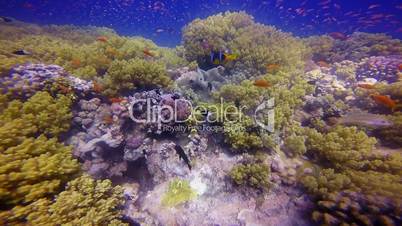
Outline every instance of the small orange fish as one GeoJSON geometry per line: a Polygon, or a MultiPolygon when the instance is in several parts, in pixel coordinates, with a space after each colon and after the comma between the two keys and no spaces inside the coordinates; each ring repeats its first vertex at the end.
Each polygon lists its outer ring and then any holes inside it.
{"type": "Polygon", "coordinates": [[[375,86],[372,84],[364,83],[363,83],[356,85],[360,88],[367,89],[375,89],[375,86]]]}
{"type": "Polygon", "coordinates": [[[102,85],[95,81],[93,83],[93,91],[94,91],[98,93],[102,92],[103,90],[103,89],[102,85]]]}
{"type": "Polygon", "coordinates": [[[103,117],[103,119],[104,123],[108,124],[112,124],[113,123],[113,119],[111,115],[107,115],[103,117]]]}
{"type": "Polygon", "coordinates": [[[119,97],[115,98],[109,98],[109,101],[113,103],[120,103],[125,101],[125,98],[119,97]]]}
{"type": "Polygon", "coordinates": [[[104,43],[108,41],[107,37],[103,36],[99,36],[99,38],[98,36],[96,40],[101,42],[105,42],[104,43]]]}
{"type": "Polygon", "coordinates": [[[394,110],[396,106],[396,102],[393,100],[388,96],[382,95],[373,94],[369,96],[376,102],[376,103],[384,106],[394,111],[394,110]]]}
{"type": "Polygon", "coordinates": [[[324,67],[329,68],[330,66],[327,62],[323,61],[319,61],[315,63],[317,64],[317,65],[321,67],[324,67]]]}
{"type": "Polygon", "coordinates": [[[151,53],[149,49],[144,49],[143,51],[144,55],[151,57],[152,57],[156,56],[152,53],[151,53]]]}
{"type": "Polygon", "coordinates": [[[260,87],[262,88],[266,88],[271,87],[271,84],[267,81],[263,79],[259,79],[254,81],[254,86],[260,87]]]}
{"type": "Polygon", "coordinates": [[[398,67],[399,71],[402,71],[402,64],[399,64],[398,67]]]}
{"type": "Polygon", "coordinates": [[[280,65],[278,64],[268,64],[266,68],[267,68],[267,72],[271,73],[277,71],[280,67],[280,65]]]}
{"type": "Polygon", "coordinates": [[[71,65],[75,68],[79,68],[81,65],[81,61],[78,59],[74,59],[71,61],[71,65]]]}

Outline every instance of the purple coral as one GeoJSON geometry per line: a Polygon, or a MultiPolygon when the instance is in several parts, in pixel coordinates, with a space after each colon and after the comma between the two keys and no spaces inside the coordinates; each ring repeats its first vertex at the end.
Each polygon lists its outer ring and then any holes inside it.
{"type": "Polygon", "coordinates": [[[12,94],[28,98],[38,91],[43,90],[46,86],[51,85],[56,82],[61,78],[68,82],[75,90],[80,91],[87,91],[92,88],[92,83],[80,79],[70,75],[61,67],[56,65],[34,64],[28,64],[20,65],[12,68],[9,76],[5,76],[0,78],[0,89],[4,94],[9,92],[12,94]]]}
{"type": "Polygon", "coordinates": [[[386,81],[390,83],[396,82],[398,80],[399,66],[402,65],[402,56],[398,55],[392,56],[375,56],[364,59],[357,69],[356,74],[358,80],[362,80],[366,78],[373,78],[379,81],[386,81]]]}

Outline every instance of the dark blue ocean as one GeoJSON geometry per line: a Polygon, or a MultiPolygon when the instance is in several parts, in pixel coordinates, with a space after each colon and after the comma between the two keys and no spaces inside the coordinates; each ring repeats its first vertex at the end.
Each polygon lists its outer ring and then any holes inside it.
{"type": "Polygon", "coordinates": [[[140,0],[62,0],[3,0],[0,4],[0,15],[10,17],[27,22],[41,24],[65,24],[103,26],[112,28],[122,35],[132,36],[137,35],[151,39],[159,45],[172,47],[181,43],[181,28],[196,18],[203,18],[220,12],[231,11],[244,11],[253,16],[257,22],[273,25],[285,31],[301,37],[323,34],[331,32],[341,32],[347,34],[357,31],[376,33],[385,33],[396,38],[402,38],[402,0],[396,0],[322,0],[318,1],[312,0],[295,1],[273,0],[174,0],[161,1],[140,0]]]}

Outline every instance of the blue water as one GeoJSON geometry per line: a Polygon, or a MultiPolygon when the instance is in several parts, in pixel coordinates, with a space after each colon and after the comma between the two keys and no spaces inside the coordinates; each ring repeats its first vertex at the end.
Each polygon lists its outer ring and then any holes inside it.
{"type": "Polygon", "coordinates": [[[42,24],[66,24],[104,26],[115,29],[119,34],[131,36],[137,35],[152,39],[159,45],[172,47],[181,43],[181,28],[196,18],[203,18],[223,11],[244,11],[254,16],[257,22],[274,25],[283,30],[298,36],[307,36],[332,32],[352,33],[354,31],[359,31],[375,33],[379,32],[388,34],[397,38],[402,38],[402,0],[323,0],[319,1],[307,0],[302,1],[268,0],[173,0],[161,1],[139,0],[105,0],[101,1],[87,0],[2,0],[0,4],[0,15],[12,17],[27,22],[42,24]]]}

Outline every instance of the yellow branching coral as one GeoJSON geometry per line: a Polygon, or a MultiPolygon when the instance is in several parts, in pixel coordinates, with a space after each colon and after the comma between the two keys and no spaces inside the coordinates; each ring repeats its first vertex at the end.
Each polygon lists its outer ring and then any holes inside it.
{"type": "Polygon", "coordinates": [[[225,65],[226,69],[241,68],[252,69],[254,73],[262,74],[268,72],[267,65],[278,65],[281,70],[288,71],[297,68],[301,68],[303,64],[303,59],[309,51],[301,41],[287,33],[282,32],[273,27],[256,23],[251,16],[243,12],[225,12],[227,13],[214,15],[202,20],[197,18],[184,28],[183,35],[184,47],[186,51],[186,58],[190,61],[198,60],[210,55],[210,51],[226,50],[227,49],[238,55],[238,59],[225,65]],[[204,48],[202,42],[210,43],[211,49],[204,48]]]}
{"type": "Polygon", "coordinates": [[[1,165],[0,170],[0,198],[3,204],[8,204],[29,203],[48,194],[57,192],[63,182],[78,170],[78,165],[77,161],[72,159],[71,148],[58,143],[56,139],[48,139],[43,135],[35,139],[31,138],[25,139],[20,145],[6,149],[0,153],[0,161],[1,165]]]}
{"type": "Polygon", "coordinates": [[[118,186],[113,187],[111,181],[107,180],[93,180],[89,175],[84,175],[71,181],[67,184],[66,190],[62,192],[56,197],[55,201],[51,201],[47,199],[41,199],[33,203],[30,207],[32,211],[27,217],[27,221],[33,225],[55,225],[59,224],[64,225],[127,225],[120,221],[121,213],[119,209],[123,204],[123,189],[118,186]]]}
{"type": "Polygon", "coordinates": [[[0,144],[0,151],[3,146],[15,145],[17,140],[27,135],[32,135],[38,132],[43,133],[49,136],[58,136],[60,133],[68,130],[70,126],[70,121],[72,116],[70,112],[71,101],[68,97],[60,95],[59,97],[53,98],[48,92],[38,92],[24,103],[16,100],[9,103],[7,107],[0,116],[0,137],[2,137],[0,144]]]}
{"type": "Polygon", "coordinates": [[[137,58],[126,61],[127,60],[122,60],[114,61],[102,81],[106,89],[104,94],[111,95],[115,95],[121,92],[128,91],[138,87],[154,88],[159,87],[166,87],[170,85],[172,81],[167,75],[164,65],[156,62],[152,62],[144,60],[137,58]]]}

